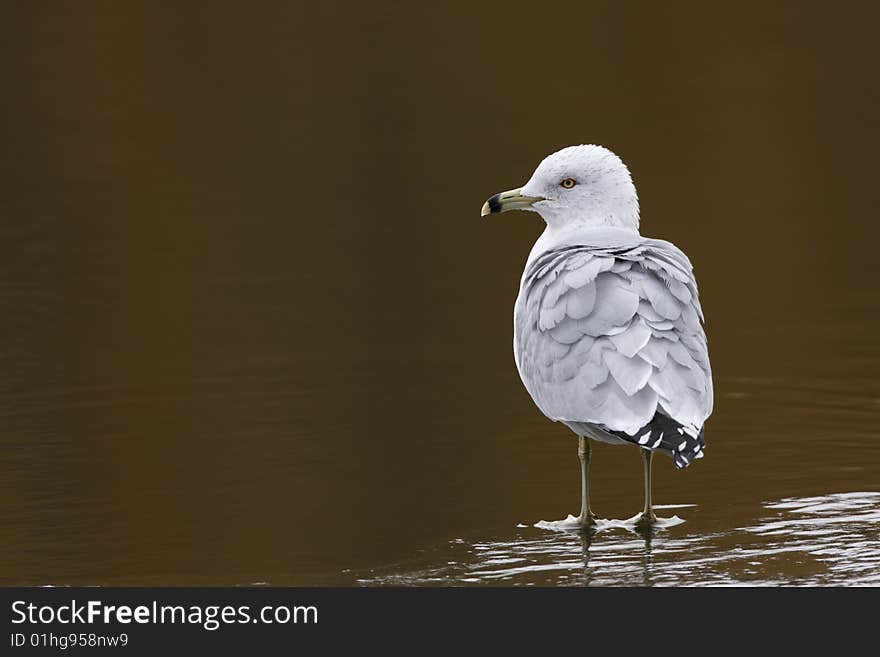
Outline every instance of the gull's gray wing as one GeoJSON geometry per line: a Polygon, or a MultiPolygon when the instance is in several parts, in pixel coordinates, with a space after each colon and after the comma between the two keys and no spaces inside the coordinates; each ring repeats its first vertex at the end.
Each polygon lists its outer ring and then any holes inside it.
{"type": "Polygon", "coordinates": [[[670,453],[680,468],[702,455],[703,441],[702,428],[713,407],[711,372],[697,287],[688,258],[673,245],[662,240],[642,239],[619,248],[611,246],[567,245],[547,252],[533,259],[525,272],[515,310],[514,352],[521,378],[536,404],[548,417],[573,427],[585,424],[629,442],[670,453]]]}

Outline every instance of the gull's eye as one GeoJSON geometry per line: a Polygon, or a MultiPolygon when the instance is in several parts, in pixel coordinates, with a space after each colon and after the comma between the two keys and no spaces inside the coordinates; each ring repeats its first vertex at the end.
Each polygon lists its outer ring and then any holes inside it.
{"type": "Polygon", "coordinates": [[[576,185],[576,181],[572,178],[564,178],[559,184],[565,189],[571,189],[576,185]]]}

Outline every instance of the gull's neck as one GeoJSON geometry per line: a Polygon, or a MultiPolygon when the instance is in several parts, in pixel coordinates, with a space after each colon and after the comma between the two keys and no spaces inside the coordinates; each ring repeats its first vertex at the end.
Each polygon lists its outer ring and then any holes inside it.
{"type": "Polygon", "coordinates": [[[635,246],[643,240],[637,229],[588,223],[574,223],[559,227],[555,227],[548,224],[533,246],[527,259],[526,268],[537,258],[548,251],[567,246],[590,246],[600,248],[635,246]]]}

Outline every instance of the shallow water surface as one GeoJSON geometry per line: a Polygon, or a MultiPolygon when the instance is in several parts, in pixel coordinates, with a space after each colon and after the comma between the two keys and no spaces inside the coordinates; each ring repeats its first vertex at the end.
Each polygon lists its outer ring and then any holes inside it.
{"type": "Polygon", "coordinates": [[[524,526],[509,537],[472,541],[457,539],[423,556],[428,565],[421,569],[411,563],[366,573],[358,582],[367,585],[456,585],[491,584],[591,586],[774,585],[880,585],[880,493],[843,493],[811,498],[789,498],[765,504],[765,513],[755,524],[721,532],[702,532],[677,525],[652,531],[639,530],[622,522],[600,522],[597,532],[542,531],[524,526]]]}
{"type": "MultiPolygon", "coordinates": [[[[566,584],[877,584],[880,475],[880,309],[874,251],[880,235],[874,195],[880,124],[876,120],[876,10],[707,3],[576,3],[553,28],[513,39],[491,28],[501,15],[530,15],[535,3],[473,3],[450,23],[450,8],[408,3],[220,3],[205,7],[138,3],[16,3],[3,20],[7,89],[0,169],[0,584],[213,585],[566,584]],[[615,523],[589,538],[535,526],[579,509],[579,471],[574,434],[542,417],[519,382],[511,349],[513,304],[525,258],[543,226],[532,212],[480,218],[480,207],[491,194],[522,184],[545,155],[567,145],[593,142],[609,146],[627,162],[639,191],[643,234],[676,242],[693,260],[706,316],[717,406],[706,428],[707,457],[678,472],[667,458],[654,459],[654,500],[684,521],[646,537],[615,523]],[[507,80],[530,81],[520,93],[507,80]]],[[[642,463],[635,448],[596,445],[591,470],[593,511],[605,518],[627,519],[642,507],[642,463]]]]}

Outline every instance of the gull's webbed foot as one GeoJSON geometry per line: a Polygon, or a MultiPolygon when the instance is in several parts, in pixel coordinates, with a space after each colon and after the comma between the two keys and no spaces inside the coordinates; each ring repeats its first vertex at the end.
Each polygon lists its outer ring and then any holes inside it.
{"type": "Polygon", "coordinates": [[[657,517],[652,510],[647,512],[643,512],[639,514],[637,519],[635,522],[635,527],[649,528],[655,526],[657,523],[657,517]]]}
{"type": "Polygon", "coordinates": [[[595,528],[597,524],[596,520],[597,516],[591,511],[585,514],[582,512],[577,518],[578,525],[583,529],[595,528]]]}

